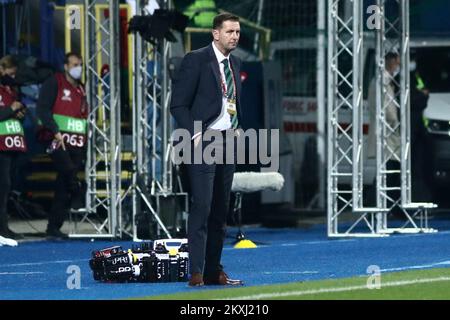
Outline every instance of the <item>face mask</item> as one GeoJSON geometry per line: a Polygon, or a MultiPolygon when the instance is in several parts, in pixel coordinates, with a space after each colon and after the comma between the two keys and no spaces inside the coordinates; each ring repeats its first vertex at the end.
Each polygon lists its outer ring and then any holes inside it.
{"type": "Polygon", "coordinates": [[[409,65],[409,68],[410,72],[414,72],[416,70],[417,64],[416,66],[416,61],[411,61],[409,65]]]}
{"type": "Polygon", "coordinates": [[[398,66],[394,69],[393,74],[394,77],[398,75],[400,71],[400,66],[398,66]]]}
{"type": "Polygon", "coordinates": [[[3,75],[0,79],[1,84],[7,86],[12,86],[16,84],[15,80],[14,79],[14,78],[9,75],[3,75]]]}
{"type": "Polygon", "coordinates": [[[77,66],[70,69],[69,72],[70,76],[74,79],[77,80],[81,79],[82,72],[82,68],[81,66],[77,66]]]}

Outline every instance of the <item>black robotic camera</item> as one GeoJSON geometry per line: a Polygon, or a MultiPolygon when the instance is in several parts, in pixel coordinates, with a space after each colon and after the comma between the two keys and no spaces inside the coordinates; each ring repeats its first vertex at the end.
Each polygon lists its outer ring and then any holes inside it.
{"type": "Polygon", "coordinates": [[[128,33],[139,33],[143,39],[153,44],[164,39],[171,42],[176,42],[176,39],[171,30],[175,30],[183,33],[189,21],[189,17],[175,10],[169,10],[157,9],[153,15],[135,15],[129,20],[128,33]]]}

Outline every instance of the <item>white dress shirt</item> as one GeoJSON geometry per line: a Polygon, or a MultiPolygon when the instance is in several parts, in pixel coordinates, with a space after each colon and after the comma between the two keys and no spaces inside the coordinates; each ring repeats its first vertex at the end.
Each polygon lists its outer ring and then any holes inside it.
{"type": "MultiPolygon", "coordinates": [[[[226,107],[227,98],[222,95],[222,106],[221,113],[217,119],[209,126],[209,129],[219,130],[221,131],[226,130],[231,128],[231,118],[229,113],[227,112],[226,107]]],[[[220,72],[223,83],[227,90],[224,71],[224,64],[221,62],[225,59],[229,60],[229,55],[225,56],[218,50],[213,41],[212,45],[215,55],[219,64],[220,72]]]]}
{"type": "MultiPolygon", "coordinates": [[[[229,114],[226,109],[226,104],[227,98],[222,95],[222,107],[221,112],[217,119],[211,123],[208,129],[218,130],[223,131],[231,128],[231,118],[229,114]]],[[[224,69],[224,66],[222,62],[225,58],[229,60],[229,56],[224,56],[215,45],[212,41],[212,46],[219,65],[221,77],[223,84],[226,88],[224,69]]],[[[191,138],[194,139],[201,133],[197,133],[191,138]]]]}

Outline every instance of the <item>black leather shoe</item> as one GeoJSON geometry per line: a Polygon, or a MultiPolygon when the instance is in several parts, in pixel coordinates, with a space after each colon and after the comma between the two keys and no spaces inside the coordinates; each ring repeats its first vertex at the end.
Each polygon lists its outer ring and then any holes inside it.
{"type": "Polygon", "coordinates": [[[55,240],[61,240],[68,239],[68,235],[64,233],[59,230],[53,229],[48,229],[46,234],[48,239],[55,240]]]}
{"type": "Polygon", "coordinates": [[[203,277],[201,273],[193,273],[190,279],[188,284],[192,287],[203,286],[204,284],[203,277]]]}
{"type": "Polygon", "coordinates": [[[218,277],[213,279],[214,278],[209,278],[205,277],[204,280],[204,284],[207,285],[222,285],[239,286],[244,284],[243,281],[229,278],[227,274],[225,272],[221,271],[220,270],[218,277]]]}
{"type": "Polygon", "coordinates": [[[24,236],[22,234],[16,233],[11,230],[8,228],[4,230],[0,230],[0,236],[11,239],[16,240],[20,240],[24,239],[24,236]]]}

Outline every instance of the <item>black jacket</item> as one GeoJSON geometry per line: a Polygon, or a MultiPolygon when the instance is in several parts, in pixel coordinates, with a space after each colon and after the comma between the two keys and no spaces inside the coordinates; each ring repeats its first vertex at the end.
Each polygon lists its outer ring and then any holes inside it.
{"type": "Polygon", "coordinates": [[[417,89],[417,82],[414,74],[412,72],[410,75],[411,82],[410,86],[411,90],[410,97],[410,112],[411,134],[411,138],[412,142],[413,142],[425,133],[426,130],[423,123],[423,111],[426,109],[429,96],[422,91],[417,89]]]}
{"type": "Polygon", "coordinates": [[[5,108],[0,108],[0,121],[4,121],[14,117],[15,112],[12,109],[11,107],[3,107],[5,108]]]}
{"type": "MultiPolygon", "coordinates": [[[[222,91],[219,64],[213,50],[212,43],[208,46],[191,52],[184,57],[179,70],[175,76],[173,81],[172,92],[172,98],[170,111],[180,127],[188,130],[192,136],[198,132],[194,132],[194,121],[202,121],[202,132],[206,130],[208,126],[218,118],[222,109],[222,91]]],[[[241,63],[239,58],[230,55],[230,60],[236,83],[238,121],[241,123],[242,115],[242,110],[240,102],[241,85],[240,76],[240,69],[241,63]]]]}
{"type": "Polygon", "coordinates": [[[38,117],[41,121],[43,126],[44,127],[50,130],[55,134],[55,133],[59,132],[59,128],[53,118],[53,114],[52,110],[57,97],[58,91],[58,85],[57,80],[55,76],[51,76],[43,83],[40,92],[39,97],[37,102],[36,111],[38,117]]]}

